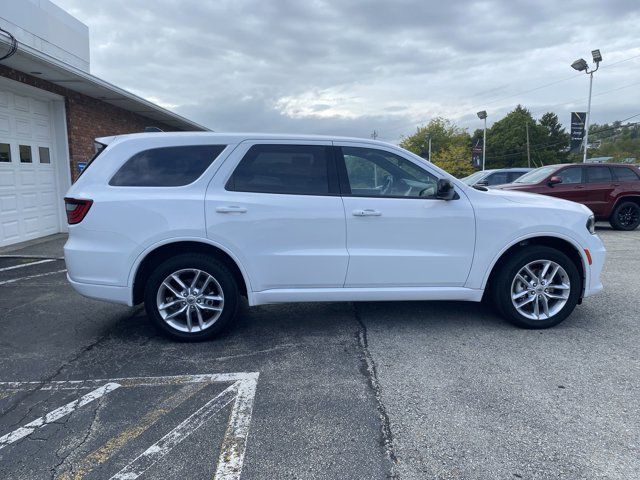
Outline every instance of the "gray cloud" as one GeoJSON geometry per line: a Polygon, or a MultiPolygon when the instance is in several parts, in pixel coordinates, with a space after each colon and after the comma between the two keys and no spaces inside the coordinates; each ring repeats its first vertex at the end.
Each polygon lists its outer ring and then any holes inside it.
{"type": "Polygon", "coordinates": [[[103,0],[97,3],[78,0],[53,0],[90,26],[93,73],[217,130],[284,131],[368,136],[373,129],[392,142],[437,115],[449,117],[472,130],[480,125],[473,112],[487,108],[492,122],[520,102],[541,115],[547,109],[556,111],[565,122],[571,109],[583,109],[586,102],[567,103],[582,96],[586,101],[587,83],[585,76],[574,75],[568,65],[578,56],[588,56],[591,48],[600,48],[606,60],[595,78],[593,116],[600,123],[640,113],[640,87],[608,92],[640,78],[640,57],[606,68],[617,61],[640,55],[637,32],[640,8],[636,0],[611,0],[604,2],[564,1],[445,1],[399,0],[392,2],[369,2],[350,0],[269,1],[219,0],[208,2],[197,0],[103,0]],[[544,89],[527,91],[559,79],[567,79],[544,89]]]}

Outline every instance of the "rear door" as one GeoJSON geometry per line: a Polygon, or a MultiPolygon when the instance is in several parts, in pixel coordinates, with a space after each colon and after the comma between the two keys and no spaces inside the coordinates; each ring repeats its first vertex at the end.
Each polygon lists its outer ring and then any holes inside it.
{"type": "Polygon", "coordinates": [[[253,291],[288,288],[342,287],[347,269],[346,231],[344,210],[340,196],[331,142],[313,141],[245,141],[237,147],[209,185],[206,196],[207,237],[226,247],[235,254],[247,269],[253,291]]]}
{"type": "Polygon", "coordinates": [[[605,216],[607,212],[609,204],[613,203],[612,196],[614,188],[611,170],[608,166],[593,166],[585,168],[586,178],[585,200],[582,202],[593,211],[596,216],[605,216]]]}

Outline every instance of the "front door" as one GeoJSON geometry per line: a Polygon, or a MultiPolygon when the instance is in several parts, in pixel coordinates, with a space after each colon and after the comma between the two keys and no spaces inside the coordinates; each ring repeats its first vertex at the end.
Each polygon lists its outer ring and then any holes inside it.
{"type": "Polygon", "coordinates": [[[475,239],[475,222],[473,210],[464,193],[460,193],[455,200],[448,201],[435,199],[437,176],[417,161],[410,160],[388,148],[351,143],[340,143],[337,148],[338,170],[340,174],[347,229],[347,246],[349,261],[345,287],[390,287],[461,286],[465,284],[473,258],[475,239]]]}
{"type": "Polygon", "coordinates": [[[331,142],[247,142],[239,145],[224,163],[207,190],[205,207],[208,238],[225,247],[237,256],[248,272],[253,291],[289,288],[334,288],[343,286],[348,260],[346,248],[346,230],[343,206],[339,193],[331,142]]]}
{"type": "Polygon", "coordinates": [[[556,176],[562,178],[562,183],[551,185],[545,185],[544,191],[539,193],[580,203],[586,202],[586,190],[584,182],[584,169],[580,166],[571,166],[555,172],[552,176],[556,176]]]}

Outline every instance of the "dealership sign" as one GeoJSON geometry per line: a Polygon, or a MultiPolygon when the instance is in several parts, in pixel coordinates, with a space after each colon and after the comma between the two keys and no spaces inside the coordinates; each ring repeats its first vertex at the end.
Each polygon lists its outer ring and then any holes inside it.
{"type": "Polygon", "coordinates": [[[571,127],[570,150],[571,153],[575,153],[580,151],[584,138],[585,132],[586,112],[571,112],[571,127]]]}

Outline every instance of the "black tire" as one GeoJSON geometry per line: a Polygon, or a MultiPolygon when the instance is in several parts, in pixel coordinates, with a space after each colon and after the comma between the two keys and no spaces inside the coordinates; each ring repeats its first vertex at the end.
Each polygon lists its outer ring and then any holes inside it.
{"type": "Polygon", "coordinates": [[[200,254],[180,254],[161,263],[152,271],[145,288],[144,302],[147,314],[154,325],[164,334],[173,339],[183,341],[200,341],[212,338],[230,326],[235,318],[239,301],[239,291],[234,277],[224,264],[208,256],[200,254]],[[157,300],[161,286],[166,278],[173,273],[187,269],[197,269],[210,275],[215,279],[223,294],[223,299],[222,311],[219,316],[212,324],[202,331],[182,331],[172,326],[163,319],[157,304],[157,300]]]}
{"type": "Polygon", "coordinates": [[[574,262],[562,252],[550,247],[534,245],[520,249],[511,255],[499,268],[493,285],[491,286],[496,307],[501,315],[516,326],[529,329],[542,329],[552,327],[560,323],[570,315],[580,299],[582,288],[582,278],[574,262]],[[568,300],[555,314],[545,319],[531,319],[523,315],[517,310],[512,301],[512,286],[517,274],[527,265],[532,262],[549,260],[561,266],[567,274],[570,283],[568,300]]]}
{"type": "Polygon", "coordinates": [[[623,201],[616,206],[610,218],[610,225],[616,230],[630,231],[636,229],[640,224],[640,205],[632,201],[623,201]]]}

